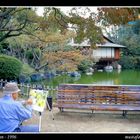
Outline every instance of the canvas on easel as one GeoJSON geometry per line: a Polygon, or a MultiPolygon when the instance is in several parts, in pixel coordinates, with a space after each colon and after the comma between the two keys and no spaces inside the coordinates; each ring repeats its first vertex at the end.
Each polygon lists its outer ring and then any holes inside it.
{"type": "Polygon", "coordinates": [[[46,104],[46,100],[48,93],[48,91],[35,89],[31,89],[29,95],[32,100],[33,100],[32,109],[39,112],[39,117],[40,115],[39,120],[39,133],[41,130],[41,120],[42,116],[41,118],[42,114],[43,110],[44,111],[46,104]]]}
{"type": "Polygon", "coordinates": [[[33,101],[33,105],[32,106],[33,110],[40,112],[43,112],[45,107],[46,107],[46,100],[48,92],[48,91],[41,90],[35,89],[31,89],[29,95],[30,97],[33,101]]]}

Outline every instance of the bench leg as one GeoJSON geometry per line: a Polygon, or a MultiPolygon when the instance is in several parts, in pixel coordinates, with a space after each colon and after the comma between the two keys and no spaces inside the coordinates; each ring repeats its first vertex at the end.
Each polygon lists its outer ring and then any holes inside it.
{"type": "Polygon", "coordinates": [[[92,110],[92,114],[95,113],[95,110],[92,110]]]}
{"type": "Polygon", "coordinates": [[[126,118],[127,112],[127,110],[123,110],[123,112],[122,116],[125,118],[126,118]]]}
{"type": "Polygon", "coordinates": [[[61,113],[61,108],[59,106],[59,110],[61,113]]]}
{"type": "Polygon", "coordinates": [[[60,112],[64,112],[64,111],[63,107],[59,107],[60,112]]]}
{"type": "Polygon", "coordinates": [[[64,108],[62,106],[61,111],[62,112],[64,112],[64,108]]]}

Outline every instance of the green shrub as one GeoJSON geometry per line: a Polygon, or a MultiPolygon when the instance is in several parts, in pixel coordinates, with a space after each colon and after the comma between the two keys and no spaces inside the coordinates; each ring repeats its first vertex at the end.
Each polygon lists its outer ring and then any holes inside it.
{"type": "Polygon", "coordinates": [[[137,64],[137,59],[135,57],[131,56],[122,56],[120,60],[119,61],[120,66],[121,65],[123,69],[135,69],[137,64]]]}
{"type": "Polygon", "coordinates": [[[90,68],[91,66],[92,68],[92,63],[93,65],[92,61],[88,60],[85,60],[81,61],[81,62],[78,66],[78,70],[82,71],[83,73],[87,72],[85,71],[90,68]]]}
{"type": "Polygon", "coordinates": [[[35,71],[29,64],[25,63],[24,62],[21,73],[25,75],[29,75],[35,72],[35,71]]]}
{"type": "Polygon", "coordinates": [[[135,58],[137,59],[137,64],[136,67],[135,65],[136,69],[140,69],[140,57],[135,58]]]}
{"type": "Polygon", "coordinates": [[[21,61],[14,57],[5,55],[0,55],[0,79],[14,80],[18,78],[20,74],[22,69],[22,65],[21,61]]]}

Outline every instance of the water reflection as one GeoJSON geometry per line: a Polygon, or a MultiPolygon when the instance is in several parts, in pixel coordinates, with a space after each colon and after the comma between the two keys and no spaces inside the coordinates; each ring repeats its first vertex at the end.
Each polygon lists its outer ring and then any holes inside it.
{"type": "Polygon", "coordinates": [[[105,70],[107,72],[109,73],[114,71],[112,70],[105,70]]]}
{"type": "Polygon", "coordinates": [[[95,73],[91,76],[87,76],[83,74],[79,80],[75,82],[78,84],[78,83],[85,84],[105,84],[109,85],[107,84],[114,85],[140,85],[140,70],[114,70],[111,72],[105,72],[105,71],[101,73],[102,72],[93,72],[95,73]]]}
{"type": "Polygon", "coordinates": [[[119,69],[118,68],[117,73],[120,73],[121,71],[121,69],[119,69]]]}
{"type": "MultiPolygon", "coordinates": [[[[94,74],[89,76],[85,75],[87,74],[82,74],[81,77],[71,77],[66,75],[65,77],[64,75],[56,77],[51,80],[51,85],[55,86],[60,84],[63,83],[86,84],[96,84],[113,85],[140,85],[140,72],[139,70],[135,71],[137,70],[125,70],[119,71],[121,70],[117,71],[113,70],[113,72],[108,72],[110,73],[103,71],[105,72],[94,72],[94,74]]],[[[50,84],[46,82],[45,84],[49,85],[47,84],[50,84]]]]}
{"type": "Polygon", "coordinates": [[[93,84],[106,85],[114,85],[114,81],[112,80],[106,80],[102,81],[94,82],[93,84]]]}
{"type": "Polygon", "coordinates": [[[77,77],[71,77],[67,78],[68,80],[66,81],[70,82],[74,82],[80,80],[81,77],[79,76],[77,77]]]}

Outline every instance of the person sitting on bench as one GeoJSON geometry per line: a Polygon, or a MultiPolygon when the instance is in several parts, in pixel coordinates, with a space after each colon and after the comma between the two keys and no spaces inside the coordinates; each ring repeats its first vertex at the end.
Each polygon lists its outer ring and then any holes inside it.
{"type": "Polygon", "coordinates": [[[18,89],[17,83],[11,82],[10,82],[6,84],[3,90],[4,97],[0,98],[0,132],[39,132],[39,126],[37,125],[26,125],[28,126],[21,125],[23,121],[28,119],[32,117],[32,109],[31,104],[32,106],[32,101],[33,100],[29,99],[25,102],[26,106],[25,106],[20,102],[15,100],[19,99],[18,98],[18,94],[20,91],[19,87],[18,89]]]}

